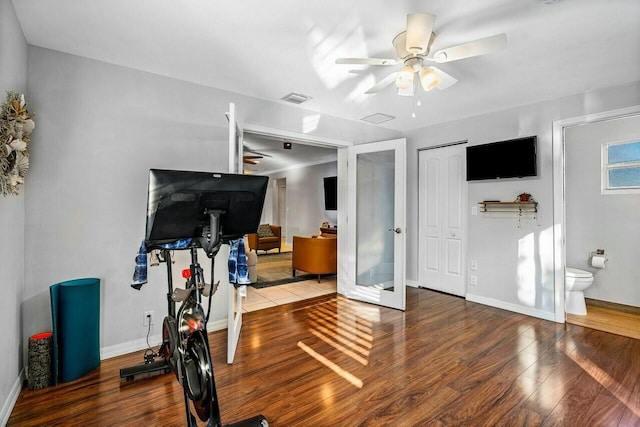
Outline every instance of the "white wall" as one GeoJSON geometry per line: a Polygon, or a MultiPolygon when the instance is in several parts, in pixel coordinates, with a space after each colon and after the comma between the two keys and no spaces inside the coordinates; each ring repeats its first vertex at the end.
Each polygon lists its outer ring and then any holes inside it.
{"type": "MultiPolygon", "coordinates": [[[[0,323],[2,329],[1,335],[4,349],[0,371],[0,425],[4,425],[20,389],[20,374],[22,367],[22,339],[24,332],[22,327],[21,316],[24,287],[24,253],[25,193],[34,182],[28,174],[26,185],[22,187],[20,195],[0,197],[0,257],[2,267],[0,269],[0,286],[2,293],[0,300],[0,323]]],[[[27,85],[27,58],[28,46],[18,23],[11,0],[0,0],[0,102],[4,102],[7,90],[26,94],[29,111],[34,111],[27,85]]],[[[37,126],[32,136],[36,140],[40,131],[37,126]]]]}
{"type": "MultiPolygon", "coordinates": [[[[166,281],[163,268],[150,269],[149,283],[138,292],[130,287],[135,256],[145,231],[148,169],[155,168],[226,171],[228,166],[227,151],[227,128],[211,124],[215,112],[211,94],[199,86],[31,46],[29,53],[29,79],[35,108],[38,112],[38,138],[33,143],[30,193],[26,203],[26,280],[23,317],[25,334],[50,329],[49,286],[54,283],[81,277],[97,277],[101,279],[101,348],[109,348],[144,337],[143,311],[154,310],[156,319],[152,335],[160,335],[162,317],[166,314],[166,281]]],[[[184,264],[174,266],[178,276],[184,264]]]]}
{"type": "Polygon", "coordinates": [[[594,283],[585,293],[586,297],[640,307],[640,271],[637,267],[640,250],[640,224],[638,220],[640,204],[640,194],[601,195],[601,144],[619,141],[631,140],[640,141],[640,115],[624,118],[597,122],[566,128],[565,133],[566,249],[566,262],[568,266],[583,269],[594,273],[594,283]],[[605,249],[605,254],[609,260],[605,269],[591,268],[588,262],[590,253],[598,248],[605,249]]]}
{"type": "MultiPolygon", "coordinates": [[[[337,225],[337,211],[325,211],[324,206],[324,177],[337,176],[337,161],[294,169],[276,173],[269,176],[269,188],[266,196],[269,201],[274,199],[274,184],[278,178],[286,178],[287,216],[287,225],[288,229],[287,242],[291,245],[294,235],[307,236],[319,233],[322,222],[327,221],[332,225],[337,225]]],[[[263,222],[276,223],[269,208],[273,205],[270,201],[268,206],[266,202],[263,213],[263,222]]]]}
{"type": "MultiPolygon", "coordinates": [[[[327,116],[317,117],[316,129],[304,129],[310,113],[298,108],[248,97],[36,47],[30,47],[28,80],[32,88],[32,105],[38,113],[38,137],[32,145],[31,193],[26,199],[26,269],[23,318],[25,335],[51,327],[48,289],[51,284],[79,277],[94,276],[102,278],[101,346],[111,355],[113,349],[144,338],[146,331],[142,325],[143,311],[154,310],[157,320],[151,335],[160,333],[161,318],[166,312],[166,280],[161,269],[150,269],[150,283],[139,292],[129,288],[136,252],[144,233],[148,168],[164,168],[225,171],[227,167],[227,121],[224,114],[230,101],[236,102],[240,122],[327,138],[357,141],[394,136],[397,132],[327,116]]],[[[226,298],[221,294],[213,320],[226,318],[226,298]]]]}
{"type": "Polygon", "coordinates": [[[482,200],[493,199],[508,201],[514,200],[519,193],[528,192],[540,203],[537,221],[523,221],[520,229],[516,218],[490,218],[482,215],[472,216],[468,212],[469,235],[467,246],[468,260],[478,260],[478,286],[468,289],[470,299],[550,319],[554,311],[553,218],[552,147],[552,125],[553,121],[640,104],[640,82],[564,98],[440,124],[408,132],[408,222],[407,279],[418,281],[418,190],[417,181],[418,167],[417,149],[466,140],[472,145],[531,135],[538,135],[538,176],[534,178],[473,182],[468,185],[468,204],[470,208],[482,200]]]}

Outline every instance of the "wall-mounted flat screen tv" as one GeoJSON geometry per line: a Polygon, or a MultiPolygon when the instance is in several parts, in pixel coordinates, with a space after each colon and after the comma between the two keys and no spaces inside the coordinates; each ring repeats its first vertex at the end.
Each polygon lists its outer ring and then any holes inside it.
{"type": "Polygon", "coordinates": [[[517,178],[537,176],[537,136],[520,138],[466,147],[467,181],[510,178],[517,178]]]}
{"type": "Polygon", "coordinates": [[[325,210],[337,210],[337,177],[324,177],[324,194],[325,210]]]}

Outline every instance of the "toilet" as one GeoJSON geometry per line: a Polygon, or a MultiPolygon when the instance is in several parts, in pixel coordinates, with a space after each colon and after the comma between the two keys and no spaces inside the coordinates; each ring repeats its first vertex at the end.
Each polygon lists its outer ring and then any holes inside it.
{"type": "Polygon", "coordinates": [[[567,267],[565,271],[565,311],[570,314],[585,315],[587,314],[586,305],[583,291],[593,284],[593,273],[575,268],[567,267]]]}

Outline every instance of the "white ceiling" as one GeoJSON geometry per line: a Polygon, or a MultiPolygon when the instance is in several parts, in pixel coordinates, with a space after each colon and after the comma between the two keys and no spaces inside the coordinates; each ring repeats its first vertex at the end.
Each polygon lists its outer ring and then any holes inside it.
{"type": "Polygon", "coordinates": [[[331,162],[337,160],[337,149],[305,144],[284,138],[267,137],[260,135],[244,133],[244,154],[248,156],[261,156],[256,165],[244,164],[244,169],[246,173],[270,175],[269,174],[300,167],[331,162]],[[285,149],[284,145],[285,142],[291,142],[291,149],[285,149]]]}
{"type": "Polygon", "coordinates": [[[399,1],[369,0],[248,0],[224,1],[202,0],[126,0],[92,1],[62,0],[13,0],[14,6],[29,44],[43,47],[278,102],[287,92],[299,92],[313,97],[299,108],[355,120],[374,113],[390,114],[398,118],[380,125],[404,132],[431,124],[639,80],[640,76],[640,0],[562,0],[551,5],[538,0],[461,0],[399,1]],[[434,31],[437,35],[431,51],[503,32],[508,35],[508,49],[493,54],[440,65],[441,69],[457,78],[460,82],[445,91],[434,90],[421,96],[423,105],[416,110],[417,118],[411,119],[412,99],[396,95],[393,86],[376,95],[363,95],[364,90],[398,67],[361,67],[359,72],[349,72],[357,67],[334,64],[337,57],[393,57],[392,38],[406,26],[406,13],[427,12],[437,15],[434,31]]]}

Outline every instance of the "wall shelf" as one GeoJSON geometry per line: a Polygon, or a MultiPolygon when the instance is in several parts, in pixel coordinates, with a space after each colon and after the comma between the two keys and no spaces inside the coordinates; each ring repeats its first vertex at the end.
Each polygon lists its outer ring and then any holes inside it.
{"type": "Polygon", "coordinates": [[[515,202],[488,201],[479,202],[481,212],[511,212],[520,214],[527,213],[537,213],[538,207],[538,202],[533,201],[523,202],[513,201],[515,202]]]}

